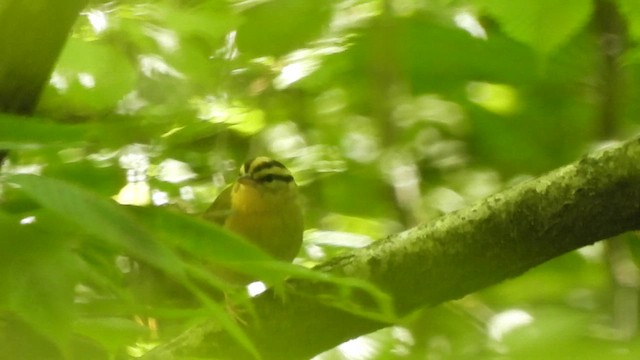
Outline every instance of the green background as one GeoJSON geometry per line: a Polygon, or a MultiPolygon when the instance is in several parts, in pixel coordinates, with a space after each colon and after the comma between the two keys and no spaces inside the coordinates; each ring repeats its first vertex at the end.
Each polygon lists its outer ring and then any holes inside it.
{"type": "MultiPolygon", "coordinates": [[[[129,358],[169,339],[197,319],[220,315],[222,305],[208,300],[208,311],[184,310],[158,293],[142,305],[136,283],[128,277],[138,262],[163,271],[183,286],[209,260],[228,262],[264,256],[215,228],[193,220],[236,175],[238,165],[252,156],[267,155],[284,162],[294,173],[301,190],[306,220],[305,243],[296,263],[310,267],[336,255],[464,207],[484,197],[572,161],[606,142],[629,138],[638,132],[640,6],[633,0],[510,1],[484,0],[390,0],[256,1],[186,0],[130,1],[92,1],[77,19],[32,117],[0,114],[0,147],[10,151],[2,167],[0,189],[0,332],[7,355],[36,359],[54,353],[66,358],[129,358]],[[144,316],[173,319],[158,335],[148,329],[144,316]],[[110,201],[111,197],[123,204],[148,206],[148,211],[126,211],[110,201]],[[202,243],[202,233],[222,239],[202,243]],[[16,174],[41,173],[46,179],[16,174]]],[[[634,258],[636,234],[564,255],[521,276],[434,309],[419,311],[395,326],[352,341],[317,357],[332,359],[636,359],[640,346],[637,334],[639,277],[634,258]]],[[[248,263],[243,270],[264,275],[264,270],[248,263]]],[[[266,271],[276,280],[282,273],[266,271]]]]}

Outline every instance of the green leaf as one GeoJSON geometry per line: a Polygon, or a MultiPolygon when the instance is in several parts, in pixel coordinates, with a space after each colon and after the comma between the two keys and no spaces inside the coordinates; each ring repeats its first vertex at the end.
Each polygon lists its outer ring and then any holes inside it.
{"type": "MultiPolygon", "coordinates": [[[[221,306],[208,300],[205,294],[201,291],[186,277],[185,266],[177,256],[159,242],[153,234],[171,230],[172,226],[156,230],[151,232],[138,221],[128,209],[78,186],[60,180],[32,175],[13,175],[8,177],[9,181],[15,184],[44,207],[76,225],[87,233],[101,239],[107,244],[123,251],[133,257],[164,271],[195,294],[224,328],[228,330],[240,344],[252,353],[258,354],[250,340],[239,325],[235,321],[221,306]]],[[[179,230],[164,234],[165,238],[181,235],[179,230]]]]}
{"type": "Polygon", "coordinates": [[[0,264],[0,310],[8,311],[19,317],[35,331],[43,335],[61,348],[65,347],[70,337],[73,314],[73,305],[74,287],[78,280],[78,259],[69,247],[65,238],[38,228],[34,224],[21,225],[17,219],[0,212],[0,226],[2,233],[0,240],[0,253],[2,257],[0,264]]]}
{"type": "Polygon", "coordinates": [[[49,85],[45,90],[38,106],[39,111],[58,111],[63,113],[88,114],[113,109],[122,98],[133,89],[136,78],[134,68],[125,55],[114,47],[93,42],[86,42],[70,37],[61,55],[49,85]]]}
{"type": "Polygon", "coordinates": [[[110,200],[99,196],[87,190],[67,182],[55,179],[31,175],[13,175],[7,178],[12,183],[19,185],[22,190],[41,205],[77,226],[85,232],[102,240],[110,246],[120,249],[133,257],[165,271],[167,274],[171,274],[177,279],[184,279],[183,268],[179,259],[155,239],[148,230],[137,223],[134,217],[123,207],[110,200]]]}
{"type": "Polygon", "coordinates": [[[500,24],[505,32],[515,39],[524,43],[546,56],[563,44],[582,27],[587,23],[593,10],[593,2],[584,0],[569,0],[560,2],[552,0],[523,0],[517,1],[485,0],[488,12],[493,15],[500,24]]]}
{"type": "Polygon", "coordinates": [[[258,55],[269,55],[280,56],[299,48],[303,47],[311,40],[317,38],[328,24],[332,13],[333,1],[272,0],[255,6],[244,12],[245,21],[238,30],[237,42],[240,51],[258,55]]]}
{"type": "Polygon", "coordinates": [[[132,320],[123,318],[92,318],[88,319],[80,319],[74,323],[74,328],[75,332],[94,340],[112,353],[116,353],[120,349],[125,346],[134,343],[137,338],[146,334],[148,329],[132,320]]]}
{"type": "Polygon", "coordinates": [[[238,21],[237,16],[229,7],[228,2],[214,2],[210,1],[201,3],[194,7],[185,8],[179,7],[167,7],[166,17],[167,25],[172,29],[186,37],[198,37],[209,41],[213,44],[222,39],[236,26],[238,21]]]}
{"type": "Polygon", "coordinates": [[[50,120],[41,118],[27,117],[2,113],[0,116],[0,148],[7,149],[20,149],[47,146],[69,147],[74,143],[81,143],[87,140],[88,127],[85,125],[72,125],[56,123],[50,120]]]}
{"type": "Polygon", "coordinates": [[[168,211],[162,208],[140,208],[131,208],[135,215],[153,231],[156,235],[194,254],[207,254],[207,257],[216,262],[259,261],[266,261],[272,258],[253,244],[221,227],[201,219],[176,212],[168,211]]]}
{"type": "Polygon", "coordinates": [[[326,295],[326,301],[332,305],[363,316],[384,321],[394,318],[391,300],[386,294],[369,283],[354,279],[340,277],[280,261],[275,260],[255,246],[242,238],[206,221],[156,208],[133,208],[134,212],[143,224],[152,229],[158,238],[168,242],[193,258],[209,263],[221,265],[235,271],[277,286],[287,277],[306,279],[335,285],[336,293],[326,295]],[[364,294],[374,303],[373,307],[360,306],[357,299],[364,294]]]}
{"type": "Polygon", "coordinates": [[[192,257],[201,261],[205,264],[218,265],[237,271],[256,279],[261,279],[268,282],[274,282],[281,281],[287,273],[277,269],[267,270],[265,263],[276,262],[286,267],[291,265],[276,261],[256,246],[235,234],[231,233],[220,227],[204,220],[157,208],[133,208],[132,210],[137,216],[140,222],[153,231],[158,238],[192,257]]]}

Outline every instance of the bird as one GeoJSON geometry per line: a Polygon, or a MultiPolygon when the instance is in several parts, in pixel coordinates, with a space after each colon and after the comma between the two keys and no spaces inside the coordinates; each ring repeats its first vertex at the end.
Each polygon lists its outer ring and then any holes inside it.
{"type": "Polygon", "coordinates": [[[290,262],[295,258],[301,248],[304,227],[303,218],[303,213],[299,198],[297,185],[290,171],[281,162],[265,156],[259,156],[246,161],[240,168],[240,173],[237,179],[220,193],[209,208],[203,213],[203,218],[216,223],[248,240],[276,259],[283,261],[290,262]]]}
{"type": "MultiPolygon", "coordinates": [[[[239,175],[235,181],[224,189],[213,202],[201,215],[203,219],[217,224],[243,237],[277,260],[288,262],[292,262],[301,248],[304,228],[303,213],[299,198],[297,185],[290,171],[280,162],[265,156],[260,156],[247,161],[241,166],[239,175]]],[[[182,308],[191,308],[202,304],[184,284],[176,282],[155,269],[147,267],[140,267],[132,281],[139,297],[146,304],[157,304],[182,308]]],[[[242,323],[242,312],[236,309],[235,302],[240,294],[247,294],[238,290],[243,289],[252,282],[262,280],[226,267],[222,264],[209,263],[205,262],[201,264],[210,274],[225,282],[228,286],[223,289],[211,286],[200,279],[192,279],[209,298],[217,301],[224,299],[228,312],[236,319],[242,323]]],[[[165,323],[171,323],[173,319],[161,319],[165,323]]]]}

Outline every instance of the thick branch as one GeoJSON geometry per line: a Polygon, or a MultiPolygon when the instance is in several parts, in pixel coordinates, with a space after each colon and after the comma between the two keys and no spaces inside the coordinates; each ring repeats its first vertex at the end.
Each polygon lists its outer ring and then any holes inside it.
{"type": "Polygon", "coordinates": [[[47,0],[10,0],[0,3],[0,55],[0,111],[13,113],[28,114],[32,112],[38,100],[41,90],[46,83],[69,33],[71,27],[80,11],[88,0],[51,1],[47,0]]]}
{"type": "MultiPolygon", "coordinates": [[[[567,252],[620,233],[640,228],[640,138],[587,156],[577,162],[493,196],[471,207],[442,217],[435,221],[389,237],[370,246],[324,264],[317,269],[371,281],[392,296],[399,314],[406,314],[419,308],[458,298],[488,286],[519,275],[533,267],[567,252]]],[[[295,290],[284,303],[268,293],[255,299],[256,318],[247,320],[246,330],[265,359],[304,359],[352,338],[389,325],[360,317],[324,304],[318,300],[327,290],[326,286],[301,281],[291,284],[295,290]]],[[[206,354],[225,359],[251,358],[229,337],[210,324],[192,332],[173,342],[150,353],[147,358],[156,359],[174,358],[186,354],[206,354]]]]}
{"type": "MultiPolygon", "coordinates": [[[[23,114],[31,114],[35,108],[43,88],[47,81],[67,38],[69,31],[80,11],[86,4],[88,0],[69,0],[61,1],[39,0],[3,0],[0,5],[0,112],[23,114]]],[[[8,150],[0,149],[0,168],[9,154],[8,150]]]]}

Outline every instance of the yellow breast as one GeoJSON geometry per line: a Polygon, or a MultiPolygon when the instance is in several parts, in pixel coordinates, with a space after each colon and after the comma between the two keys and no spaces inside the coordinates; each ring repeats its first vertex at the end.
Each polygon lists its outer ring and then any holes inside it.
{"type": "Polygon", "coordinates": [[[263,188],[237,182],[232,189],[231,200],[231,211],[224,224],[226,228],[243,236],[257,245],[276,258],[285,261],[291,261],[297,254],[302,243],[303,227],[303,220],[301,207],[297,199],[297,191],[294,184],[289,188],[276,191],[267,190],[263,188]]]}

